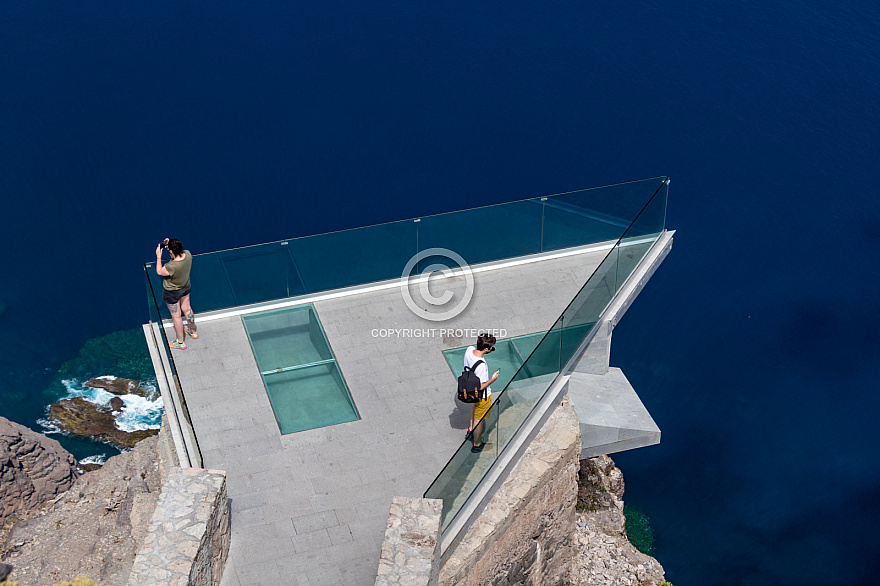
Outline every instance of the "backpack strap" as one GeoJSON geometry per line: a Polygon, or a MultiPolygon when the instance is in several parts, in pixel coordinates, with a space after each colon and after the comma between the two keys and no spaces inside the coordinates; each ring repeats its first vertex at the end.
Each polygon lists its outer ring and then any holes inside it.
{"type": "Polygon", "coordinates": [[[472,367],[471,366],[471,371],[475,372],[476,368],[481,364],[485,364],[485,362],[481,359],[474,363],[472,367]]]}

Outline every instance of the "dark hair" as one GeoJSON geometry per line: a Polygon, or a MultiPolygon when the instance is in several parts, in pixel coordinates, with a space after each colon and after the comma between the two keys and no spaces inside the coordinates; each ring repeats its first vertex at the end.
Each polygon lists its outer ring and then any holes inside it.
{"type": "Polygon", "coordinates": [[[491,348],[495,345],[496,341],[496,337],[491,335],[480,333],[477,339],[476,349],[480,351],[491,348]]]}
{"type": "Polygon", "coordinates": [[[178,256],[183,254],[184,250],[182,242],[178,239],[174,238],[169,239],[167,246],[169,250],[173,256],[178,256]]]}

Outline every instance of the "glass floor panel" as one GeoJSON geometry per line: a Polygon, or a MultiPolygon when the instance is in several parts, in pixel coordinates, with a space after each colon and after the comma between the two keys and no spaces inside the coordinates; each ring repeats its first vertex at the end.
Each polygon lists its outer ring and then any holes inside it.
{"type": "Polygon", "coordinates": [[[246,316],[242,319],[282,435],[356,420],[359,416],[313,306],[309,304],[292,308],[265,312],[246,316]]]}
{"type": "MultiPolygon", "coordinates": [[[[490,375],[500,368],[499,379],[492,384],[493,394],[505,388],[542,340],[547,332],[538,333],[496,340],[495,351],[483,357],[489,367],[490,375]]],[[[531,378],[549,372],[558,371],[560,367],[557,363],[560,356],[557,352],[545,358],[554,364],[544,364],[540,356],[532,357],[527,368],[531,371],[521,375],[519,380],[525,377],[531,378]]],[[[569,358],[589,331],[593,323],[566,328],[565,345],[574,347],[563,349],[562,355],[569,358]]],[[[456,378],[462,373],[464,353],[470,345],[443,351],[446,361],[456,378]]],[[[551,336],[558,339],[560,333],[552,331],[551,336]]],[[[542,347],[547,346],[546,342],[542,347]]]]}

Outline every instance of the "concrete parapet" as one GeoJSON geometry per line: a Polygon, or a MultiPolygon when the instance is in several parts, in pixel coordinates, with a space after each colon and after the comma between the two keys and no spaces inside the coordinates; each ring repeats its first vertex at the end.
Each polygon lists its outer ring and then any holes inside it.
{"type": "Polygon", "coordinates": [[[438,581],[440,553],[440,541],[439,537],[442,506],[442,500],[436,499],[412,498],[397,496],[392,499],[375,585],[380,586],[398,585],[403,586],[436,586],[438,581]]]}
{"type": "Polygon", "coordinates": [[[576,372],[571,375],[568,390],[568,399],[572,404],[580,422],[582,448],[580,458],[584,459],[637,448],[660,443],[661,432],[620,368],[609,368],[605,375],[576,372]]]}
{"type": "Polygon", "coordinates": [[[566,398],[555,410],[502,485],[468,531],[441,569],[439,583],[444,586],[509,586],[531,584],[558,586],[569,583],[573,557],[574,511],[577,495],[577,473],[579,468],[580,438],[578,421],[573,409],[566,398]]]}
{"type": "Polygon", "coordinates": [[[180,464],[169,424],[167,415],[163,413],[160,432],[158,436],[157,450],[160,481],[163,486],[168,480],[170,475],[180,468],[180,464]]]}
{"type": "Polygon", "coordinates": [[[209,586],[220,583],[229,548],[230,525],[225,473],[221,471],[189,468],[182,468],[172,473],[163,487],[147,534],[135,558],[127,585],[209,586]]]}

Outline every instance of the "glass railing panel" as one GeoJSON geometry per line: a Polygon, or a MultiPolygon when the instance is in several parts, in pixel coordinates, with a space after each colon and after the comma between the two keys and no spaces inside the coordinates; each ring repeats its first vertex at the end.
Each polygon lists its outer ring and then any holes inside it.
{"type": "Polygon", "coordinates": [[[498,435],[499,448],[503,449],[529,415],[552,381],[556,378],[564,364],[561,345],[562,321],[558,319],[551,329],[546,332],[501,394],[497,401],[500,420],[498,435]]]}
{"type": "MultiPolygon", "coordinates": [[[[446,248],[462,256],[467,264],[473,264],[506,259],[534,253],[616,239],[660,185],[665,190],[664,177],[494,205],[425,217],[205,254],[194,255],[192,274],[194,287],[193,305],[197,312],[211,311],[398,278],[411,257],[418,252],[433,248],[446,248]]],[[[644,215],[632,235],[653,233],[662,230],[665,214],[665,194],[656,214],[644,215]]],[[[161,280],[151,262],[149,280],[156,291],[160,313],[165,320],[169,317],[161,301],[161,280]]],[[[448,258],[434,257],[425,259],[413,268],[414,274],[431,264],[451,265],[448,258]]]]}
{"type": "Polygon", "coordinates": [[[665,229],[666,212],[669,186],[668,180],[664,180],[650,200],[638,214],[624,235],[625,238],[633,238],[650,235],[657,236],[665,229]]]}
{"type": "Polygon", "coordinates": [[[497,400],[500,421],[498,433],[498,441],[500,449],[504,448],[537,404],[559,372],[564,363],[562,359],[561,344],[562,322],[558,319],[555,325],[547,332],[497,400]]]}
{"type": "Polygon", "coordinates": [[[154,266],[145,267],[150,309],[150,317],[151,323],[156,323],[160,338],[157,342],[160,346],[159,351],[164,353],[173,375],[177,375],[176,365],[175,365],[168,342],[168,336],[162,322],[163,319],[171,319],[170,313],[161,297],[162,293],[161,277],[156,275],[154,266]],[[153,278],[155,275],[159,280],[157,289],[153,278]]]}
{"type": "Polygon", "coordinates": [[[471,440],[466,440],[459,448],[426,493],[425,497],[443,499],[443,512],[441,518],[441,527],[445,528],[446,524],[451,520],[497,458],[499,452],[498,437],[498,418],[500,411],[494,403],[489,412],[484,419],[481,440],[485,445],[481,452],[474,453],[472,449],[473,444],[471,440]]]}
{"type": "MultiPolygon", "coordinates": [[[[533,337],[511,340],[512,348],[517,354],[528,356],[502,392],[498,393],[490,413],[485,420],[484,437],[487,433],[494,445],[487,457],[469,458],[470,443],[465,441],[425,494],[427,498],[444,498],[442,525],[444,531],[494,462],[518,431],[582,343],[622,286],[664,229],[666,200],[668,185],[663,177],[650,181],[649,186],[653,191],[636,199],[631,185],[617,186],[618,191],[628,196],[627,202],[618,202],[617,213],[632,212],[629,225],[617,226],[616,243],[552,327],[536,345],[533,337]]],[[[550,225],[557,227],[568,221],[566,214],[579,215],[576,211],[555,206],[553,214],[558,214],[550,225]]],[[[554,235],[551,230],[550,239],[556,242],[572,242],[571,231],[562,235],[554,235]]],[[[614,225],[613,214],[603,219],[607,225],[614,225]]]]}
{"type": "Polygon", "coordinates": [[[473,454],[471,450],[471,441],[466,441],[453,455],[443,470],[425,494],[426,498],[442,499],[443,503],[441,519],[441,529],[445,529],[446,526],[460,508],[489,466],[494,458],[487,462],[488,450],[481,463],[480,457],[484,454],[473,454]]]}
{"type": "MultiPolygon", "coordinates": [[[[450,249],[461,256],[469,264],[474,264],[511,258],[540,252],[541,240],[542,203],[538,198],[424,217],[418,223],[418,241],[420,251],[436,248],[450,249]]],[[[449,258],[429,257],[420,263],[420,269],[435,263],[456,268],[458,264],[450,264],[449,258]]]]}
{"type": "Polygon", "coordinates": [[[196,313],[237,306],[237,300],[235,292],[228,276],[224,270],[221,251],[216,253],[194,255],[191,273],[191,281],[194,286],[191,296],[191,303],[196,313]]]}
{"type": "Polygon", "coordinates": [[[299,295],[307,292],[288,249],[284,243],[271,243],[263,245],[230,250],[218,253],[212,263],[206,265],[204,269],[211,268],[211,279],[203,283],[201,276],[201,257],[194,258],[192,279],[199,284],[199,290],[210,288],[216,284],[223,288],[224,281],[234,305],[244,305],[299,295]]]}
{"type": "Polygon", "coordinates": [[[560,344],[561,322],[557,324],[543,337],[503,391],[494,388],[492,407],[483,420],[481,438],[487,444],[479,454],[471,452],[473,441],[465,441],[425,494],[426,498],[440,498],[444,500],[442,527],[446,526],[494,462],[559,372],[561,365],[560,344]]]}
{"type": "Polygon", "coordinates": [[[546,251],[617,239],[621,236],[654,192],[662,185],[665,178],[661,177],[550,196],[545,200],[543,238],[542,249],[546,251]]]}
{"type": "Polygon", "coordinates": [[[604,310],[617,292],[619,283],[618,262],[620,254],[619,242],[609,252],[591,276],[587,286],[583,287],[564,312],[563,318],[569,327],[595,321],[604,310]]]}
{"type": "Polygon", "coordinates": [[[570,358],[584,339],[590,328],[598,319],[652,246],[664,228],[665,222],[666,198],[668,191],[668,183],[664,180],[658,187],[651,199],[638,211],[633,221],[584,286],[573,299],[561,316],[564,322],[563,339],[565,362],[570,358]]]}
{"type": "Polygon", "coordinates": [[[162,299],[162,293],[163,289],[162,282],[162,277],[158,276],[155,271],[155,266],[152,262],[145,266],[145,274],[147,279],[149,296],[154,309],[159,316],[163,319],[171,319],[170,313],[162,299]]]}
{"type": "MultiPolygon", "coordinates": [[[[146,291],[149,313],[149,321],[152,323],[158,323],[161,319],[155,295],[155,286],[151,279],[150,275],[151,269],[146,267],[144,271],[145,277],[146,291]]],[[[161,287],[161,280],[158,285],[161,287]]]]}
{"type": "Polygon", "coordinates": [[[289,240],[289,246],[306,287],[307,292],[312,293],[391,279],[399,278],[408,260],[417,252],[416,235],[417,223],[412,219],[289,240]]]}

